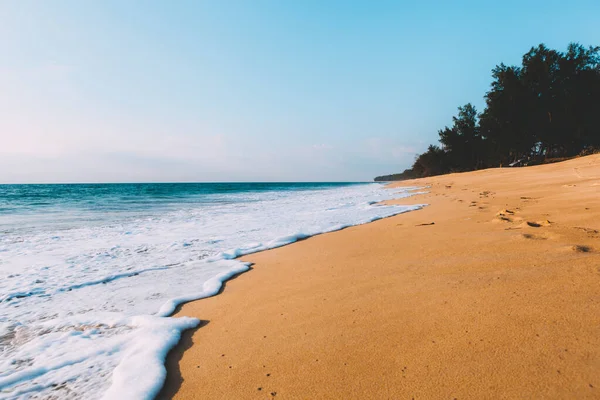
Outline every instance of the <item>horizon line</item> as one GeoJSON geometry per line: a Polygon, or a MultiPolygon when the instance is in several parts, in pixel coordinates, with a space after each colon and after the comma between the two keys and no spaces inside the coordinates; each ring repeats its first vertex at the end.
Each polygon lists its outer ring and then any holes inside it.
{"type": "Polygon", "coordinates": [[[236,184],[261,183],[282,184],[305,183],[378,183],[373,180],[369,181],[142,181],[134,182],[136,181],[112,182],[64,182],[37,182],[15,183],[10,183],[0,182],[0,186],[17,185],[107,185],[130,184],[236,184]]]}

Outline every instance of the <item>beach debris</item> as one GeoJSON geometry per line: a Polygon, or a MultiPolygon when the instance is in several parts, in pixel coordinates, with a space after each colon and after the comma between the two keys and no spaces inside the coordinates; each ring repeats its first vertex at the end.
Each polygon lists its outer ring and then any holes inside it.
{"type": "Polygon", "coordinates": [[[415,225],[416,226],[426,226],[435,225],[435,222],[431,222],[429,223],[423,223],[415,225]]]}

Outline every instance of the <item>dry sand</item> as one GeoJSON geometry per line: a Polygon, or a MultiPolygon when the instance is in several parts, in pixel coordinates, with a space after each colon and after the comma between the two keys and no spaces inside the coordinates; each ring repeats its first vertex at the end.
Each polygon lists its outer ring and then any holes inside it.
{"type": "Polygon", "coordinates": [[[424,209],[318,237],[243,258],[254,263],[253,270],[229,281],[220,295],[185,305],[178,314],[202,318],[203,326],[187,334],[168,360],[169,378],[160,397],[182,399],[399,399],[600,398],[600,154],[556,164],[516,169],[496,169],[403,182],[396,186],[430,185],[429,193],[401,200],[402,204],[429,203],[424,209]]]}

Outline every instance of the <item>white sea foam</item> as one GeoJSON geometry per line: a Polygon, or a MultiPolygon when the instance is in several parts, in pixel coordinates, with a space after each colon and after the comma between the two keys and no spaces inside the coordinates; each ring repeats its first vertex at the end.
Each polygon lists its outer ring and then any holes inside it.
{"type": "MultiPolygon", "coordinates": [[[[216,196],[201,204],[183,204],[167,212],[148,212],[120,219],[113,216],[104,223],[53,226],[50,222],[27,230],[3,229],[0,238],[0,399],[25,399],[33,396],[62,398],[151,399],[158,393],[165,377],[164,361],[167,353],[178,341],[182,331],[199,325],[198,319],[169,317],[180,303],[217,294],[225,280],[248,269],[249,265],[235,258],[251,253],[284,245],[321,233],[333,231],[416,209],[422,206],[381,206],[376,203],[390,198],[407,197],[409,192],[387,190],[377,183],[327,189],[295,191],[250,192],[216,196]]],[[[10,226],[10,221],[0,220],[0,227],[10,226]]]]}

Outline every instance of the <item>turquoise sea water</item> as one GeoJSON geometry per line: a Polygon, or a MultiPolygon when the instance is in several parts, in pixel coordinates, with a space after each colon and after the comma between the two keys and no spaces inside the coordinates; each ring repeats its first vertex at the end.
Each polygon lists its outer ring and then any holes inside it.
{"type": "Polygon", "coordinates": [[[163,362],[167,351],[178,342],[181,331],[197,325],[197,319],[169,317],[177,305],[183,302],[216,294],[225,279],[249,268],[238,256],[291,243],[300,239],[412,210],[420,206],[381,206],[376,203],[386,199],[409,196],[406,191],[393,191],[372,183],[165,183],[158,184],[4,185],[0,185],[0,398],[56,397],[61,398],[152,398],[161,387],[165,373],[163,362]]]}
{"type": "Polygon", "coordinates": [[[231,203],[253,201],[260,201],[259,194],[311,191],[356,185],[361,183],[122,183],[117,184],[56,184],[0,185],[0,227],[18,229],[39,227],[41,220],[47,220],[52,224],[68,225],[79,223],[85,224],[97,222],[103,223],[108,219],[116,220],[130,216],[150,215],[155,212],[164,212],[187,206],[199,206],[226,202],[231,203]]]}

